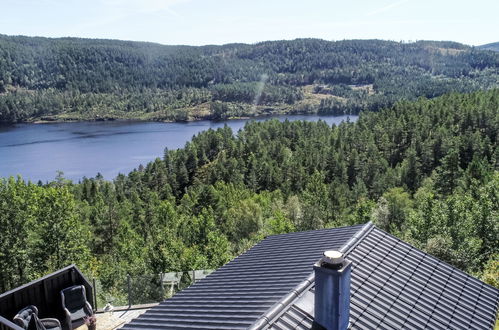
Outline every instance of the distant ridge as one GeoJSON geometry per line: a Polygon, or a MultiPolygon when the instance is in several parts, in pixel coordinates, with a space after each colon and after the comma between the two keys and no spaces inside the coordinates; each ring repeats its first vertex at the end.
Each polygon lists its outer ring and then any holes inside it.
{"type": "Polygon", "coordinates": [[[478,49],[485,50],[499,51],[499,42],[494,42],[496,43],[491,43],[479,46],[477,46],[478,49]]]}
{"type": "Polygon", "coordinates": [[[392,105],[401,100],[414,100],[420,97],[431,98],[453,92],[468,92],[499,87],[499,53],[492,52],[450,41],[420,41],[408,43],[379,40],[354,40],[330,41],[318,39],[303,39],[259,42],[255,44],[230,44],[218,46],[170,46],[151,43],[113,40],[69,38],[53,39],[49,38],[0,35],[0,123],[24,122],[129,119],[179,121],[202,119],[221,119],[285,113],[357,114],[362,111],[375,111],[392,105]]]}

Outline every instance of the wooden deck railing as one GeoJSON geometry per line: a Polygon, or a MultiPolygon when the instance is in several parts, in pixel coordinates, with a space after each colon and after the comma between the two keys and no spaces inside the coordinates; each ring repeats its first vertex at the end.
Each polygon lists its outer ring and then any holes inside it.
{"type": "Polygon", "coordinates": [[[38,309],[40,318],[54,317],[63,322],[64,318],[62,307],[60,291],[65,288],[75,285],[84,285],[86,289],[87,300],[93,305],[94,299],[94,293],[92,285],[90,283],[75,265],[71,265],[53,273],[4,293],[0,295],[0,330],[13,329],[22,330],[12,323],[14,316],[23,308],[29,305],[35,305],[38,309]]]}

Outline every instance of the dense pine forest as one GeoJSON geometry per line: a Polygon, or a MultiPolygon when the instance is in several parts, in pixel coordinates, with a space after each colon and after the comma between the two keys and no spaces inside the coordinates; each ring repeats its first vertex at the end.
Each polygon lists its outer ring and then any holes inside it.
{"type": "Polygon", "coordinates": [[[26,121],[136,119],[177,121],[197,119],[220,119],[267,114],[289,113],[356,114],[362,110],[376,110],[391,106],[398,100],[415,100],[421,96],[431,98],[451,92],[467,92],[498,87],[499,75],[499,53],[475,48],[452,42],[421,41],[412,43],[401,43],[377,40],[349,40],[333,42],[316,39],[299,39],[291,41],[271,41],[254,44],[231,44],[220,46],[167,46],[149,43],[69,38],[56,39],[0,35],[0,123],[13,123],[26,121]]]}
{"type": "MultiPolygon", "coordinates": [[[[0,181],[0,292],[72,263],[76,263],[88,276],[99,278],[105,291],[115,292],[124,287],[125,274],[138,275],[172,271],[217,268],[267,235],[303,230],[350,225],[372,221],[385,230],[447,262],[496,286],[499,273],[499,90],[462,94],[452,93],[436,98],[399,102],[378,112],[363,112],[357,122],[330,127],[323,122],[287,121],[250,122],[238,133],[227,127],[200,133],[179,150],[165,150],[164,156],[126,175],[120,175],[111,182],[96,176],[73,184],[60,176],[49,184],[34,184],[15,177],[0,181]]],[[[248,52],[257,50],[247,45],[248,52]]],[[[261,44],[261,50],[271,44],[261,44]]]]}

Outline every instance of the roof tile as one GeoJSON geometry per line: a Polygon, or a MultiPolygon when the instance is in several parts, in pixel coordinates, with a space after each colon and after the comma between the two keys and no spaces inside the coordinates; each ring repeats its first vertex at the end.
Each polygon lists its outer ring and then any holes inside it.
{"type": "Polygon", "coordinates": [[[202,280],[150,310],[128,324],[122,329],[168,329],[172,328],[189,329],[232,329],[247,328],[258,323],[260,328],[283,329],[311,329],[313,321],[313,301],[314,287],[311,267],[321,256],[324,250],[344,248],[346,252],[346,258],[352,261],[350,323],[351,329],[414,329],[437,328],[468,329],[488,329],[493,326],[499,305],[499,290],[489,286],[465,273],[368,224],[364,226],[357,226],[287,234],[268,237],[243,254],[202,280]],[[292,292],[300,295],[296,298],[289,296],[292,292]],[[305,290],[300,294],[299,286],[305,290]],[[288,295],[288,301],[283,300],[288,295]]]}
{"type": "MultiPolygon", "coordinates": [[[[325,250],[340,248],[364,226],[355,226],[285,234],[281,235],[269,236],[241,255],[219,269],[173,297],[152,308],[121,329],[139,329],[201,328],[228,328],[233,329],[246,328],[284,296],[290,292],[311,273],[312,266],[322,255],[325,250]]],[[[297,308],[283,323],[296,324],[304,320],[297,308]]]]}
{"type": "MultiPolygon", "coordinates": [[[[352,263],[350,319],[350,328],[355,329],[410,329],[441,328],[464,329],[468,328],[485,329],[492,329],[499,304],[499,290],[489,286],[465,273],[374,227],[367,235],[362,238],[346,256],[352,263]]],[[[308,313],[307,323],[313,322],[313,315],[308,313]]],[[[286,318],[289,312],[285,311],[280,318],[286,318]]],[[[279,318],[270,327],[279,323],[279,318]]],[[[309,290],[313,291],[313,283],[309,290]]]]}

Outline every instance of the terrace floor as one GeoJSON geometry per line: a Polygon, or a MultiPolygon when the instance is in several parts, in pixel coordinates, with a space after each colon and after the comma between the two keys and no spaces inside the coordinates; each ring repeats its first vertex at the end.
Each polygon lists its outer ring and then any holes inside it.
{"type": "MultiPolygon", "coordinates": [[[[111,330],[121,328],[125,324],[129,322],[157,304],[147,304],[149,305],[133,306],[130,308],[117,308],[112,312],[96,312],[97,322],[96,330],[111,330]]],[[[85,324],[80,327],[76,330],[87,330],[87,326],[85,324]]]]}

